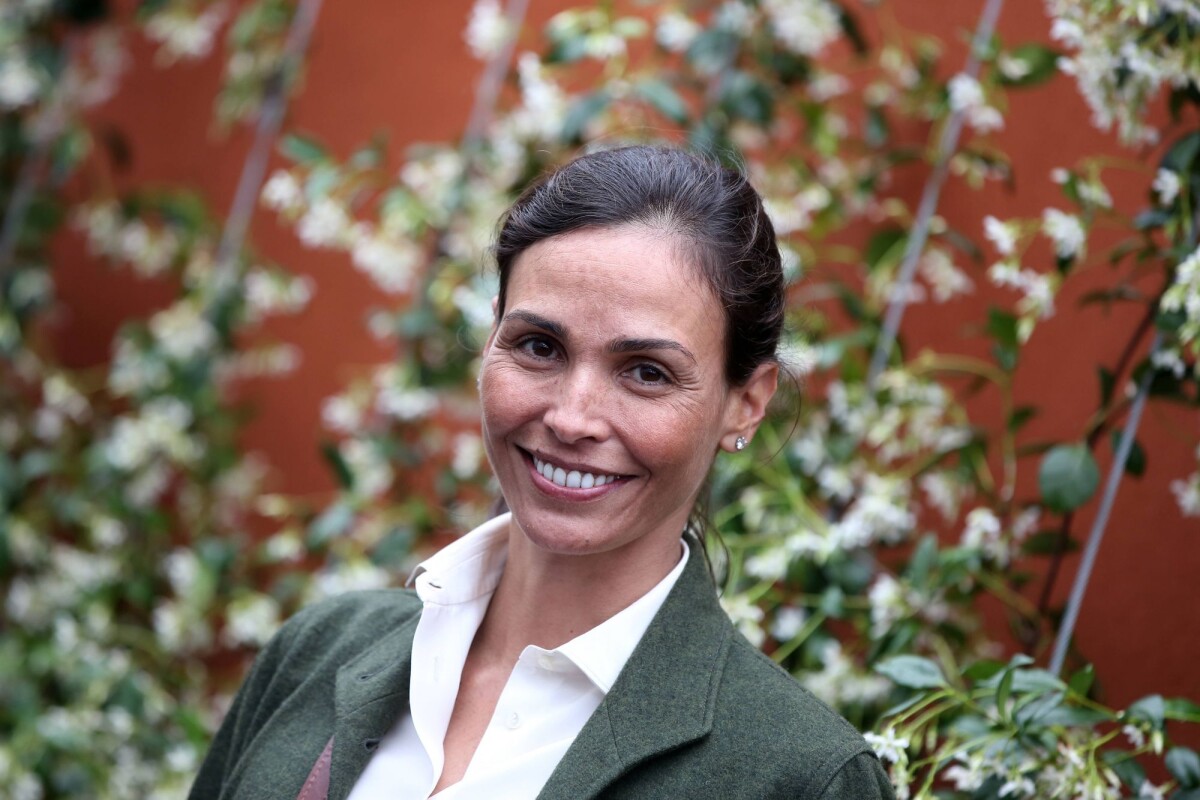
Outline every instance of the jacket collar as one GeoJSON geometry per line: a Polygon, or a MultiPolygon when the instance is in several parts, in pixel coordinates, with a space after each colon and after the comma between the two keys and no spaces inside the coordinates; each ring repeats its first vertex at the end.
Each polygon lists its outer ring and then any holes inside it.
{"type": "Polygon", "coordinates": [[[639,762],[707,735],[712,730],[717,688],[722,676],[733,628],[721,609],[704,560],[703,545],[691,539],[688,564],[608,694],[581,731],[539,795],[539,800],[583,800],[597,796],[605,787],[639,762]]]}
{"type": "Polygon", "coordinates": [[[334,746],[328,800],[342,800],[347,796],[378,744],[408,707],[412,645],[419,614],[415,615],[382,638],[357,659],[342,666],[336,674],[334,746]]]}
{"type": "MultiPolygon", "coordinates": [[[[583,800],[594,797],[629,768],[655,755],[703,737],[712,730],[716,695],[731,640],[732,626],[721,609],[705,563],[703,545],[691,539],[689,562],[604,700],[581,731],[539,795],[539,800],[583,800]]],[[[412,645],[419,615],[415,615],[360,656],[337,671],[335,700],[336,715],[329,800],[344,800],[378,744],[408,707],[412,645]]]]}

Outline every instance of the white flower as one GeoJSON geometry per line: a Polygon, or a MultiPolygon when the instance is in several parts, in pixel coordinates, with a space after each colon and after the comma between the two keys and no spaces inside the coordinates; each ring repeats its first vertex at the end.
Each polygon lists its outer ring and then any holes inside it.
{"type": "Polygon", "coordinates": [[[1046,208],[1043,214],[1043,232],[1054,242],[1057,256],[1063,259],[1073,258],[1081,251],[1086,240],[1086,232],[1077,216],[1069,214],[1053,208],[1046,208]]]}
{"type": "Polygon", "coordinates": [[[890,575],[881,572],[868,591],[868,599],[870,604],[871,632],[872,637],[879,638],[886,634],[894,624],[910,613],[905,599],[902,585],[890,575]]]}
{"type": "Polygon", "coordinates": [[[1153,182],[1152,187],[1157,197],[1159,204],[1163,206],[1170,206],[1178,195],[1181,187],[1181,181],[1178,173],[1170,169],[1163,168],[1159,169],[1153,182]]]}
{"type": "Polygon", "coordinates": [[[331,430],[344,433],[352,433],[356,431],[362,426],[364,415],[362,406],[352,398],[346,395],[334,395],[326,399],[323,404],[321,413],[324,424],[331,430]]]}
{"type": "Polygon", "coordinates": [[[472,10],[464,37],[473,55],[481,60],[490,58],[499,53],[512,35],[511,27],[503,12],[498,0],[477,0],[472,10]]]}
{"type": "Polygon", "coordinates": [[[743,594],[724,595],[720,599],[720,604],[735,626],[755,647],[759,647],[765,639],[765,634],[760,626],[764,613],[762,609],[748,600],[743,594]]]}
{"type": "Polygon", "coordinates": [[[745,561],[745,570],[747,574],[762,580],[779,581],[786,575],[790,562],[790,554],[784,546],[775,546],[766,548],[757,552],[745,561]]]}
{"type": "Polygon", "coordinates": [[[394,240],[362,230],[354,232],[354,244],[352,248],[352,260],[355,266],[368,276],[383,290],[393,294],[405,292],[411,288],[414,272],[422,257],[421,249],[409,240],[394,240]]]}
{"type": "Polygon", "coordinates": [[[763,0],[762,7],[768,18],[775,38],[791,51],[805,56],[815,56],[840,36],[841,30],[837,10],[826,0],[763,0]]]}
{"type": "Polygon", "coordinates": [[[1179,350],[1171,347],[1164,347],[1152,352],[1150,360],[1152,365],[1157,369],[1172,373],[1177,378],[1182,378],[1186,371],[1187,367],[1179,350]]]}
{"type": "Polygon", "coordinates": [[[167,5],[167,10],[156,13],[145,23],[145,31],[149,38],[160,43],[159,59],[167,63],[180,59],[193,60],[204,57],[211,51],[216,31],[223,19],[225,12],[223,4],[214,2],[204,13],[196,15],[184,10],[179,10],[167,5]]]}
{"type": "Polygon", "coordinates": [[[808,618],[806,611],[802,608],[789,605],[778,607],[775,613],[770,629],[771,636],[781,643],[790,641],[799,634],[808,618]]]}
{"type": "Polygon", "coordinates": [[[460,433],[454,439],[451,469],[455,476],[462,480],[469,479],[477,473],[484,454],[482,439],[477,435],[469,433],[460,433]]]}
{"type": "Polygon", "coordinates": [[[1145,733],[1138,727],[1131,724],[1126,724],[1121,730],[1131,744],[1135,748],[1140,748],[1144,746],[1145,742],[1145,733]]]}
{"type": "Polygon", "coordinates": [[[162,351],[171,359],[182,362],[207,354],[217,343],[217,331],[194,304],[182,301],[173,306],[157,313],[149,321],[149,328],[162,351]]]}
{"type": "Polygon", "coordinates": [[[945,302],[958,295],[970,293],[973,289],[973,283],[969,277],[955,265],[949,253],[945,249],[935,247],[926,252],[921,258],[918,265],[919,272],[932,289],[934,298],[938,302],[945,302]]]}
{"type": "Polygon", "coordinates": [[[1200,517],[1200,471],[1190,475],[1186,480],[1178,479],[1171,482],[1170,488],[1183,515],[1187,517],[1200,517]]]}
{"type": "Polygon", "coordinates": [[[681,52],[687,50],[701,30],[701,26],[686,15],[676,10],[670,10],[659,18],[656,29],[656,39],[661,46],[672,52],[681,52]]]}
{"type": "Polygon", "coordinates": [[[924,493],[929,503],[948,521],[952,520],[957,516],[963,492],[961,484],[947,473],[939,472],[932,472],[922,475],[918,480],[918,485],[924,493]]]}
{"type": "Polygon", "coordinates": [[[1166,792],[1170,784],[1165,784],[1161,786],[1157,786],[1153,784],[1148,780],[1144,780],[1139,788],[1138,797],[1141,800],[1163,800],[1167,797],[1166,792]]]}
{"type": "Polygon", "coordinates": [[[330,247],[338,245],[345,239],[350,227],[350,219],[344,207],[336,201],[326,196],[315,202],[300,219],[297,224],[297,233],[302,242],[309,247],[330,247]]]}
{"type": "Polygon", "coordinates": [[[535,53],[525,52],[518,58],[518,73],[522,97],[522,107],[513,121],[522,136],[547,140],[557,137],[567,109],[567,101],[562,89],[546,78],[540,60],[535,53]]]}
{"type": "Polygon", "coordinates": [[[953,112],[963,114],[970,126],[982,135],[1003,127],[1003,118],[997,109],[986,104],[984,93],[981,84],[974,78],[964,73],[959,73],[950,80],[947,87],[949,105],[953,112]]]}
{"type": "Polygon", "coordinates": [[[222,635],[225,642],[231,646],[246,645],[257,647],[263,645],[280,625],[280,611],[278,603],[268,595],[256,593],[249,593],[232,601],[228,608],[225,627],[222,635]]]}
{"type": "Polygon", "coordinates": [[[280,169],[273,173],[262,189],[261,197],[264,204],[268,207],[278,211],[288,211],[297,209],[303,204],[303,192],[300,184],[296,178],[289,170],[280,169]]]}
{"type": "Polygon", "coordinates": [[[13,109],[30,104],[37,99],[41,86],[36,73],[22,54],[13,52],[0,63],[0,108],[13,109]]]}
{"type": "Polygon", "coordinates": [[[392,484],[393,474],[391,466],[373,443],[359,439],[352,439],[342,443],[339,449],[342,458],[353,477],[353,489],[356,494],[366,497],[376,497],[383,494],[392,484]]]}
{"type": "Polygon", "coordinates": [[[986,238],[991,242],[999,254],[1005,256],[1011,255],[1015,252],[1016,240],[1016,233],[1011,226],[990,215],[984,218],[984,229],[986,238]]]}
{"type": "Polygon", "coordinates": [[[1184,315],[1182,323],[1174,333],[1182,347],[1190,347],[1196,352],[1196,344],[1200,339],[1200,248],[1190,255],[1176,268],[1174,278],[1160,302],[1160,307],[1163,311],[1174,312],[1182,311],[1184,315]]]}
{"type": "Polygon", "coordinates": [[[754,15],[750,8],[741,0],[726,0],[713,14],[713,23],[715,27],[742,35],[748,35],[754,28],[754,15]]]}
{"type": "Polygon", "coordinates": [[[888,727],[881,735],[870,732],[864,733],[864,738],[872,747],[881,760],[893,763],[900,763],[902,759],[908,759],[905,752],[909,746],[909,739],[898,737],[893,727],[888,727]]]}

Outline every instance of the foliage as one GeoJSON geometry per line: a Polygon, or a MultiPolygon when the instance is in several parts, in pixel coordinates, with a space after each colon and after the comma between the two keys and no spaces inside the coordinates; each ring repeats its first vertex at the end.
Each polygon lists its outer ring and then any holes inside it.
{"type": "MultiPolygon", "coordinates": [[[[1096,447],[1122,425],[1131,400],[1123,385],[1150,375],[1153,402],[1200,403],[1199,133],[1194,12],[1184,2],[1047,3],[1062,54],[1039,43],[986,41],[980,74],[951,74],[941,44],[890,24],[885,4],[870,27],[858,7],[825,0],[650,4],[627,14],[606,3],[560,12],[541,33],[513,31],[493,0],[480,1],[466,30],[470,48],[482,58],[502,58],[511,36],[520,37],[511,83],[478,139],[414,147],[397,170],[382,139],[340,158],[311,136],[292,134],[279,147],[293,165],[269,178],[262,197],[308,247],[340,251],[393,299],[366,319],[375,336],[398,343],[399,359],[360,376],[325,404],[325,455],[341,489],[329,504],[263,493],[234,439],[241,416],[222,388],[247,370],[281,367],[272,357],[239,352],[240,335],[264,314],[300,310],[310,287],[246,253],[233,273],[243,292],[214,292],[213,222],[187,193],[94,194],[72,208],[55,182],[43,182],[3,276],[4,460],[0,462],[0,584],[6,589],[5,625],[16,624],[0,655],[13,680],[0,690],[0,786],[16,797],[125,796],[181,789],[213,723],[216,686],[204,664],[254,647],[298,604],[329,593],[395,582],[414,545],[433,532],[463,530],[484,517],[489,495],[474,392],[478,347],[490,324],[494,278],[482,269],[497,216],[529,179],[593,142],[670,136],[744,167],[764,194],[785,253],[792,306],[784,362],[803,383],[803,404],[788,391],[750,449],[718,460],[712,498],[727,612],[752,641],[870,735],[904,797],[1151,797],[1200,791],[1196,754],[1171,744],[1171,725],[1200,721],[1190,701],[1151,696],[1120,712],[1099,703],[1087,668],[1065,682],[1020,656],[1000,663],[975,608],[984,594],[1000,599],[1029,652],[1040,654],[1055,628],[1056,610],[1023,595],[1024,565],[1037,558],[1059,560],[1072,544],[1071,514],[1097,499],[1096,447]],[[1174,121],[1147,189],[1148,207],[1130,219],[1104,187],[1111,163],[1094,158],[1054,173],[1064,199],[1037,219],[987,219],[965,232],[934,216],[914,284],[896,281],[915,215],[898,174],[937,156],[932,144],[954,117],[965,122],[969,138],[950,156],[950,174],[973,187],[1019,172],[995,146],[1009,92],[1036,91],[1061,68],[1071,72],[1101,125],[1143,144],[1159,133],[1148,102],[1164,84],[1174,121]],[[1121,229],[1107,283],[1087,304],[1140,303],[1145,317],[1113,367],[1101,366],[1100,405],[1072,442],[1029,442],[1022,427],[1039,409],[1017,405],[1013,387],[1030,336],[1054,320],[1059,289],[1099,256],[1087,253],[1093,229],[1121,229]],[[180,289],[173,305],[121,331],[108,368],[81,375],[58,366],[36,336],[36,318],[53,306],[45,247],[64,219],[77,218],[94,252],[180,289]],[[887,306],[896,296],[945,304],[978,289],[1000,299],[977,324],[993,344],[989,358],[895,346],[881,375],[867,374],[887,306]],[[1002,420],[973,419],[971,398],[984,391],[1000,397],[1002,420]],[[251,543],[247,518],[257,512],[279,526],[271,537],[251,543]],[[1172,778],[1164,787],[1146,781],[1143,765],[1160,759],[1172,778]],[[1036,469],[1038,492],[1021,496],[1018,474],[1036,469]],[[1152,331],[1162,344],[1139,358],[1152,331]]],[[[228,122],[250,118],[273,69],[231,65],[282,38],[287,6],[267,1],[244,5],[228,35],[233,52],[217,114],[228,122]]],[[[168,61],[208,51],[222,4],[146,1],[143,24],[168,61]]],[[[47,98],[3,71],[0,98],[16,136],[0,152],[7,165],[23,161],[47,98]]],[[[4,35],[54,62],[82,63],[33,2],[4,18],[4,35]]],[[[88,163],[89,129],[71,115],[46,152],[76,154],[63,170],[88,163]]],[[[1182,515],[1200,515],[1200,468],[1172,485],[1182,515]]],[[[90,53],[104,28],[82,37],[90,53]]]]}

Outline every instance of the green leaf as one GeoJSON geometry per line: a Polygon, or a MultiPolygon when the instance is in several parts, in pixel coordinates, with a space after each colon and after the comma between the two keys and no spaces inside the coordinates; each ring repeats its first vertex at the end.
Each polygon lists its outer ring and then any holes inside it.
{"type": "Polygon", "coordinates": [[[710,29],[704,31],[695,38],[687,50],[686,57],[693,65],[697,71],[703,74],[713,74],[724,69],[735,57],[738,47],[738,37],[730,31],[721,29],[710,29]]]}
{"type": "Polygon", "coordinates": [[[1005,663],[994,660],[982,660],[973,663],[961,672],[963,677],[973,681],[985,681],[996,675],[1005,668],[1005,663]]]}
{"type": "Polygon", "coordinates": [[[1060,709],[1064,696],[1062,692],[1056,691],[1037,696],[1016,709],[1013,717],[1016,724],[1023,728],[1032,725],[1048,725],[1047,718],[1053,713],[1060,709]]]}
{"type": "Polygon", "coordinates": [[[652,78],[641,81],[635,88],[635,93],[651,104],[654,108],[665,116],[677,123],[685,123],[689,120],[690,112],[684,100],[671,85],[660,79],[652,78]]]}
{"type": "Polygon", "coordinates": [[[1104,750],[1101,755],[1106,765],[1114,771],[1126,787],[1137,793],[1146,779],[1145,771],[1137,761],[1128,757],[1127,752],[1114,750],[1104,750]]]}
{"type": "Polygon", "coordinates": [[[1018,320],[1016,315],[1004,311],[993,306],[988,309],[988,319],[985,330],[995,341],[993,353],[999,366],[1007,371],[1013,370],[1016,366],[1018,358],[1020,342],[1018,330],[1018,320]]]}
{"type": "Polygon", "coordinates": [[[1098,366],[1097,371],[1100,389],[1100,401],[1101,406],[1107,406],[1111,400],[1115,386],[1115,375],[1109,370],[1102,366],[1098,366]]]}
{"type": "Polygon", "coordinates": [[[1182,137],[1173,143],[1160,162],[1160,167],[1177,172],[1182,176],[1191,171],[1192,165],[1200,151],[1200,132],[1193,132],[1182,137]]]}
{"type": "Polygon", "coordinates": [[[327,543],[332,539],[349,529],[354,517],[354,511],[348,503],[338,501],[326,509],[310,524],[307,537],[307,543],[310,548],[317,548],[327,543]]]}
{"type": "Polygon", "coordinates": [[[1166,708],[1164,698],[1160,695],[1156,694],[1141,698],[1129,706],[1127,713],[1131,718],[1148,722],[1156,729],[1163,729],[1166,708]]]}
{"type": "Polygon", "coordinates": [[[901,686],[917,689],[939,688],[947,685],[939,667],[932,660],[912,655],[900,655],[888,659],[875,666],[875,671],[901,686]]]}
{"type": "Polygon", "coordinates": [[[1165,718],[1175,720],[1196,723],[1200,723],[1200,706],[1185,698],[1172,698],[1164,701],[1164,709],[1163,713],[1165,718]]]}
{"type": "Polygon", "coordinates": [[[1063,544],[1060,532],[1055,530],[1043,530],[1037,532],[1024,541],[1021,546],[1022,552],[1028,555],[1053,555],[1061,552],[1073,552],[1079,550],[1079,544],[1074,540],[1069,538],[1063,544]]]}
{"type": "MultiPolygon", "coordinates": [[[[1125,472],[1135,477],[1143,477],[1146,467],[1146,454],[1141,444],[1135,438],[1124,466],[1125,472]]],[[[1114,428],[1111,433],[1111,445],[1115,454],[1118,449],[1123,432],[1120,428],[1114,428]]]]}
{"type": "Polygon", "coordinates": [[[923,537],[914,552],[906,572],[909,579],[914,585],[919,586],[925,583],[931,571],[937,560],[938,551],[936,537],[931,534],[923,537]]]}
{"type": "Polygon", "coordinates": [[[1099,483],[1099,470],[1090,450],[1083,444],[1059,445],[1051,449],[1041,461],[1038,478],[1044,504],[1053,510],[1062,513],[1080,507],[1092,497],[1099,483]]]}
{"type": "Polygon", "coordinates": [[[1008,425],[1010,431],[1016,432],[1039,413],[1039,409],[1035,406],[1025,405],[1015,407],[1009,418],[1008,425]]]}
{"type": "Polygon", "coordinates": [[[320,453],[330,465],[339,484],[345,490],[353,490],[353,475],[335,444],[328,442],[323,442],[320,446],[320,453]]]}
{"type": "Polygon", "coordinates": [[[1168,752],[1165,758],[1165,766],[1180,784],[1182,788],[1191,789],[1200,788],[1200,758],[1195,751],[1184,747],[1175,747],[1168,752]]]}
{"type": "Polygon", "coordinates": [[[1007,77],[1001,71],[999,76],[1001,85],[1026,87],[1044,82],[1057,74],[1057,63],[1060,53],[1041,44],[1029,43],[1015,47],[1002,58],[1019,63],[1024,74],[1007,77]]]}
{"type": "Polygon", "coordinates": [[[907,232],[897,227],[889,227],[875,233],[869,241],[864,251],[864,260],[869,268],[873,271],[894,266],[901,260],[907,240],[907,232]]]}
{"type": "Polygon", "coordinates": [[[293,133],[285,136],[279,146],[280,151],[287,157],[300,164],[310,164],[328,159],[328,151],[313,138],[293,133]]]}
{"type": "Polygon", "coordinates": [[[1093,665],[1089,664],[1071,676],[1068,682],[1068,687],[1072,693],[1081,697],[1086,697],[1094,682],[1095,678],[1095,673],[1093,665]]]}
{"type": "Polygon", "coordinates": [[[726,75],[722,85],[720,100],[721,106],[731,118],[740,118],[761,126],[767,125],[774,119],[774,98],[769,87],[757,78],[745,72],[735,71],[726,75]]]}

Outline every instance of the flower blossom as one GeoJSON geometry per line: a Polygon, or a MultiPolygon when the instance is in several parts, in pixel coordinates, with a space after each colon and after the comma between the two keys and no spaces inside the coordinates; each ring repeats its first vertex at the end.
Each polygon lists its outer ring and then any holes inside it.
{"type": "Polygon", "coordinates": [[[1178,173],[1169,169],[1163,168],[1158,170],[1152,185],[1154,191],[1160,205],[1164,206],[1170,206],[1178,196],[1181,186],[1181,181],[1178,173]]]}
{"type": "Polygon", "coordinates": [[[775,38],[788,49],[800,55],[815,56],[840,35],[841,29],[837,11],[827,0],[763,0],[762,7],[770,22],[775,38]]]}
{"type": "Polygon", "coordinates": [[[464,37],[473,55],[480,60],[491,58],[499,53],[512,35],[511,27],[500,6],[498,0],[478,0],[472,9],[464,37]]]}
{"type": "Polygon", "coordinates": [[[1086,232],[1077,216],[1052,208],[1046,208],[1043,214],[1043,231],[1054,243],[1057,256],[1062,259],[1071,259],[1080,253],[1086,240],[1086,232]]]}

